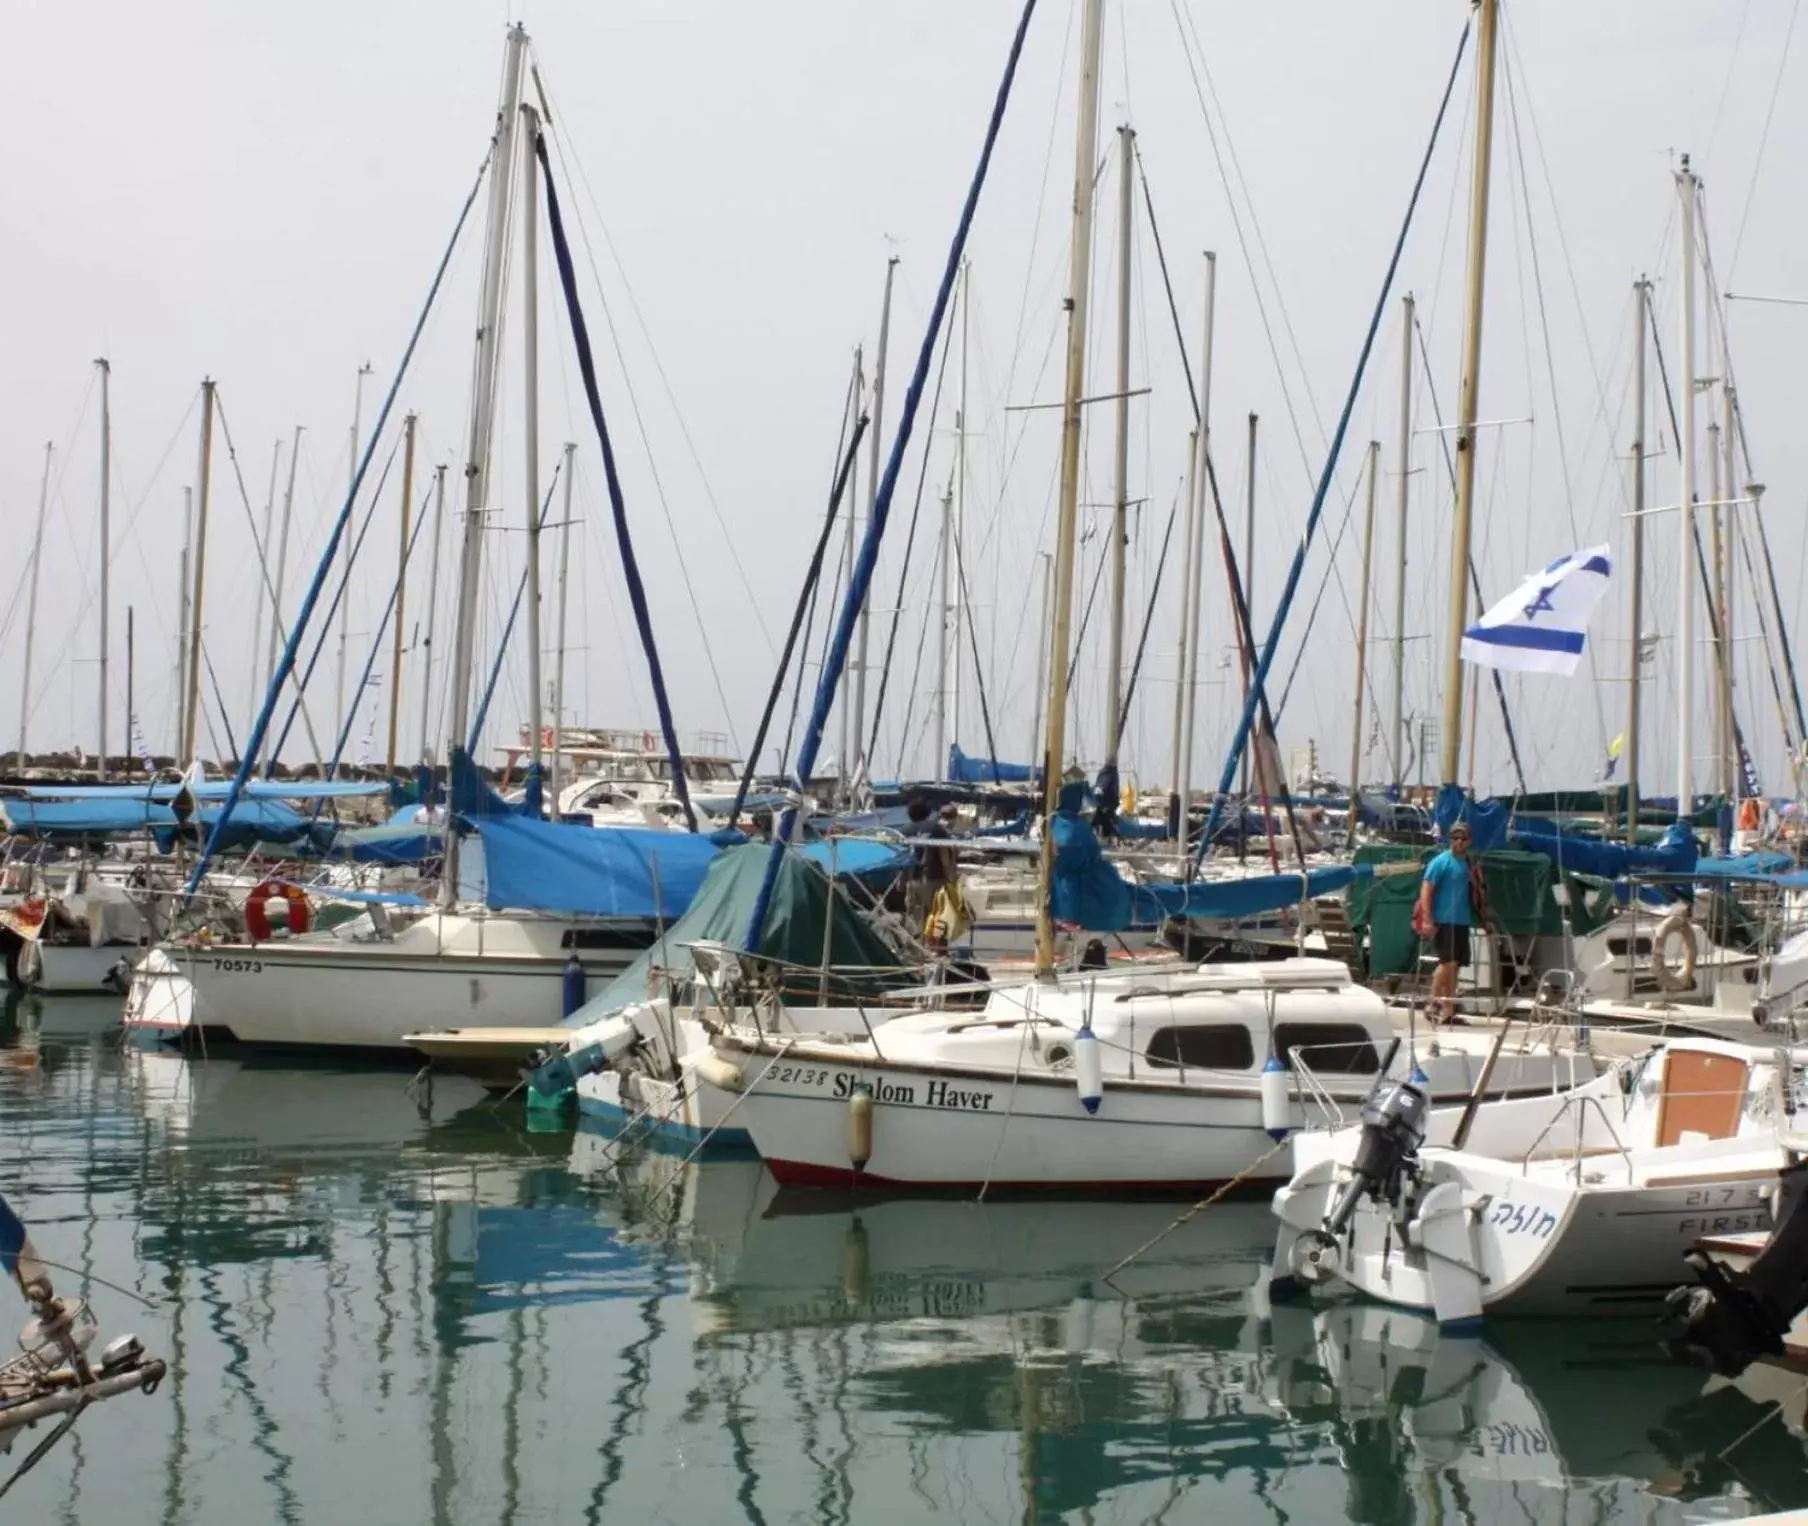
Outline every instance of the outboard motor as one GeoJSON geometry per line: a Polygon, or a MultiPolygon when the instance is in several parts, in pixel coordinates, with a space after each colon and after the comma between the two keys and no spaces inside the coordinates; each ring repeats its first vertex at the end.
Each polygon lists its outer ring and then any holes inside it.
{"type": "Polygon", "coordinates": [[[1424,1137],[1428,1105],[1427,1093],[1410,1079],[1397,1082],[1383,1095],[1365,1105],[1362,1114],[1362,1127],[1350,1178],[1324,1223],[1325,1232],[1334,1238],[1342,1234],[1364,1195],[1397,1206],[1405,1176],[1416,1175],[1416,1155],[1424,1137]]]}
{"type": "Polygon", "coordinates": [[[1672,1291],[1666,1300],[1667,1310],[1682,1328],[1666,1345],[1674,1359],[1734,1378],[1762,1356],[1783,1354],[1783,1337],[1797,1316],[1808,1309],[1808,1162],[1801,1162],[1779,1173],[1775,1227],[1767,1244],[1744,1273],[1725,1266],[1698,1248],[1684,1255],[1698,1282],[1672,1291]]]}

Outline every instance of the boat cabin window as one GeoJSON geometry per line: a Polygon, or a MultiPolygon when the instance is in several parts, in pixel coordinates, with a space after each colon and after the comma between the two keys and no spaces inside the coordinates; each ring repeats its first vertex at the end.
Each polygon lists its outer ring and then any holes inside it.
{"type": "Polygon", "coordinates": [[[637,952],[646,948],[652,940],[650,929],[619,926],[579,926],[566,929],[561,936],[561,948],[568,950],[631,950],[637,952]]]}
{"type": "Polygon", "coordinates": [[[1368,1030],[1359,1024],[1320,1023],[1279,1023],[1275,1030],[1276,1054],[1288,1068],[1292,1068],[1292,1051],[1298,1048],[1311,1071],[1329,1074],[1374,1074],[1380,1067],[1379,1058],[1368,1030]]]}
{"type": "Polygon", "coordinates": [[[1237,1023],[1161,1028],[1153,1035],[1145,1052],[1149,1065],[1166,1068],[1189,1068],[1247,1071],[1254,1068],[1255,1061],[1253,1041],[1248,1028],[1237,1023]]]}

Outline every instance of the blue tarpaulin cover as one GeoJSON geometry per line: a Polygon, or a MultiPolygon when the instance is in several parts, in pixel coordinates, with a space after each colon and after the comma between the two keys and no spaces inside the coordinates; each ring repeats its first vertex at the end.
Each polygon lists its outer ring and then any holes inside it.
{"type": "Polygon", "coordinates": [[[483,841],[486,876],[484,902],[494,909],[558,911],[578,915],[678,918],[687,908],[719,850],[707,837],[652,829],[601,829],[550,823],[512,815],[478,815],[469,821],[483,841]]]}
{"type": "Polygon", "coordinates": [[[966,755],[957,744],[950,744],[947,778],[953,782],[972,784],[1036,782],[1041,778],[1041,769],[1039,765],[1011,763],[966,755]]]}
{"type": "Polygon", "coordinates": [[[1697,870],[1697,847],[1689,826],[1681,821],[1672,823],[1658,843],[1650,846],[1629,846],[1581,834],[1564,832],[1543,818],[1515,818],[1511,832],[1512,845],[1523,850],[1540,852],[1554,860],[1562,872],[1587,874],[1607,879],[1619,879],[1631,874],[1687,875],[1697,870]]]}
{"type": "MultiPolygon", "coordinates": [[[[252,781],[246,783],[244,798],[286,801],[370,797],[385,794],[389,788],[385,781],[252,781]]],[[[173,799],[182,786],[170,780],[153,784],[87,785],[28,784],[17,787],[26,797],[37,800],[79,801],[119,799],[166,802],[173,799]]],[[[224,801],[230,789],[229,780],[211,780],[189,784],[190,795],[200,801],[224,801]]]]}
{"type": "Polygon", "coordinates": [[[1373,871],[1366,865],[1333,865],[1311,871],[1302,883],[1300,874],[1263,875],[1221,882],[1131,884],[1106,860],[1087,820],[1077,813],[1077,785],[1063,791],[1063,808],[1054,819],[1055,862],[1052,903],[1055,919],[1087,930],[1107,932],[1155,926],[1169,916],[1236,919],[1298,904],[1302,898],[1331,894],[1373,871]]]}

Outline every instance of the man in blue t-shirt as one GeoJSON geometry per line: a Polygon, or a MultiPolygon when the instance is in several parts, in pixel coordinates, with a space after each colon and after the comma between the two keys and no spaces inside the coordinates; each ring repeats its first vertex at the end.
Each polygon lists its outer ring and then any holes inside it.
{"type": "Polygon", "coordinates": [[[1478,907],[1472,887],[1471,832],[1467,824],[1458,821],[1450,831],[1448,848],[1435,856],[1426,867],[1413,922],[1421,937],[1431,937],[1438,961],[1431,988],[1430,1014],[1436,1022],[1440,1001],[1445,1019],[1454,1021],[1459,967],[1471,963],[1470,925],[1485,918],[1485,908],[1478,907]]]}

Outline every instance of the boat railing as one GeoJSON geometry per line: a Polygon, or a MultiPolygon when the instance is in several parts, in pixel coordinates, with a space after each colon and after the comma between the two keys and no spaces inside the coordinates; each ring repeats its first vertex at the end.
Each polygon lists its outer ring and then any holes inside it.
{"type": "Polygon", "coordinates": [[[1628,1183],[1633,1179],[1634,1165],[1630,1151],[1617,1131],[1600,1097],[1588,1095],[1566,1097],[1528,1147],[1520,1163],[1521,1175],[1528,1174],[1533,1161],[1553,1159],[1539,1154],[1540,1147],[1566,1116],[1573,1116],[1575,1123],[1575,1138],[1570,1154],[1571,1165],[1579,1176],[1584,1158],[1606,1154],[1618,1154],[1625,1163],[1628,1183]],[[1611,1143],[1608,1147],[1590,1147],[1585,1144],[1585,1119],[1592,1106],[1611,1143]]]}
{"type": "Polygon", "coordinates": [[[1347,1127],[1348,1121],[1339,1102],[1305,1059],[1304,1053],[1306,1049],[1321,1050],[1340,1046],[1320,1045],[1292,1045],[1287,1052],[1288,1064],[1296,1080],[1296,1097],[1308,1119],[1304,1129],[1311,1130],[1314,1126],[1310,1119],[1310,1104],[1317,1108],[1322,1120],[1317,1126],[1329,1132],[1347,1127]]]}

